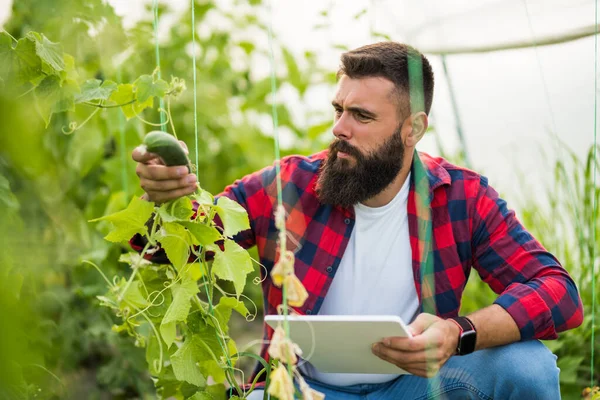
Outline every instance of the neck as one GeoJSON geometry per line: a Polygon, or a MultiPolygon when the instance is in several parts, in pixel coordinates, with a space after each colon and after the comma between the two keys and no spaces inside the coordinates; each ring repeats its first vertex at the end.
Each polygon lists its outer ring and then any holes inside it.
{"type": "Polygon", "coordinates": [[[375,208],[384,206],[391,202],[401,189],[405,183],[412,166],[413,154],[411,151],[408,155],[405,155],[405,159],[402,167],[392,182],[384,189],[376,195],[362,202],[365,206],[375,208]]]}

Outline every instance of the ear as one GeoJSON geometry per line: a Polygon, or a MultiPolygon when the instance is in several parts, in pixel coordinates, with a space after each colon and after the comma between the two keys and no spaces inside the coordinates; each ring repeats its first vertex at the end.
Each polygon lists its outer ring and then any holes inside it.
{"type": "Polygon", "coordinates": [[[405,122],[408,126],[406,127],[407,131],[410,126],[410,130],[405,137],[405,146],[410,147],[414,147],[422,138],[428,127],[428,115],[424,112],[419,112],[410,116],[405,122]]]}

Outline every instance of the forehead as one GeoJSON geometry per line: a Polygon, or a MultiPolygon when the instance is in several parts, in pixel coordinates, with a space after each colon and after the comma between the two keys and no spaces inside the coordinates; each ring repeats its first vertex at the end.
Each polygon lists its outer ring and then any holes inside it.
{"type": "Polygon", "coordinates": [[[363,106],[380,107],[390,106],[395,109],[396,103],[394,93],[394,85],[390,80],[380,77],[369,77],[354,79],[344,75],[338,80],[337,89],[334,97],[334,101],[346,107],[359,105],[363,106]]]}

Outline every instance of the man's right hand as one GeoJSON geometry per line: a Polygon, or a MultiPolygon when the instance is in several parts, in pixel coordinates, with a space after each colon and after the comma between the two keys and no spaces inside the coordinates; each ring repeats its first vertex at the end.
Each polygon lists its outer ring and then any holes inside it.
{"type": "MultiPolygon", "coordinates": [[[[166,166],[160,157],[155,154],[146,152],[140,146],[133,150],[132,156],[133,160],[137,162],[136,173],[140,179],[140,185],[145,192],[144,199],[157,203],[161,203],[191,194],[197,190],[197,180],[196,175],[189,173],[186,166],[166,166]]],[[[180,142],[187,154],[188,151],[186,145],[180,141],[180,142]]]]}

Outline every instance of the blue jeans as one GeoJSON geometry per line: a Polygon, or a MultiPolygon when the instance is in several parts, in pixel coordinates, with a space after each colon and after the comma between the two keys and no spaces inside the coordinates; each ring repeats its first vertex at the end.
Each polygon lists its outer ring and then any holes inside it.
{"type": "MultiPolygon", "coordinates": [[[[448,399],[493,399],[506,400],[510,399],[545,400],[560,399],[559,382],[559,370],[556,364],[556,357],[539,341],[531,340],[478,351],[466,356],[455,356],[450,358],[435,377],[430,379],[409,375],[404,375],[389,382],[378,384],[361,384],[343,387],[338,387],[307,380],[310,386],[326,395],[326,400],[378,400],[382,399],[403,400],[448,399]]],[[[263,399],[263,391],[255,391],[247,398],[251,400],[263,399]]]]}

